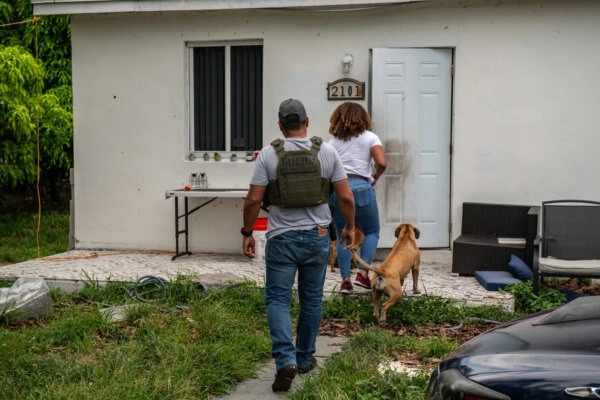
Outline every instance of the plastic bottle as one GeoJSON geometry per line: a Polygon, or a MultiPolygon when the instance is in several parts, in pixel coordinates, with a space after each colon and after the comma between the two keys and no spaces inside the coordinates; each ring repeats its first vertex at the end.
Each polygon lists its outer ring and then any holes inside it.
{"type": "Polygon", "coordinates": [[[195,173],[191,173],[190,175],[190,179],[189,186],[193,189],[197,189],[199,185],[198,175],[195,173]]]}

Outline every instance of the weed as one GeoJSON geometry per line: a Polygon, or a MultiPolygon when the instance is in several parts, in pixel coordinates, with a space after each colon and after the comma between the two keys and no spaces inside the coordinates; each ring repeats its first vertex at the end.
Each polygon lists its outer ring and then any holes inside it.
{"type": "MultiPolygon", "coordinates": [[[[487,305],[476,307],[464,307],[455,305],[450,299],[426,295],[412,298],[408,297],[388,310],[387,321],[390,325],[399,325],[412,326],[427,323],[462,323],[471,322],[479,318],[489,319],[497,321],[506,321],[513,316],[505,309],[496,305],[487,305]]],[[[373,319],[373,307],[369,296],[340,296],[334,297],[323,305],[323,313],[325,318],[334,318],[368,324],[375,323],[373,319]]]]}
{"type": "Polygon", "coordinates": [[[538,295],[533,293],[532,282],[530,281],[525,281],[507,286],[503,291],[510,293],[515,297],[515,312],[519,314],[527,314],[559,306],[566,302],[566,296],[556,289],[546,287],[542,287],[538,295]]]}
{"type": "Polygon", "coordinates": [[[127,292],[132,286],[111,282],[102,287],[91,280],[81,293],[70,295],[56,293],[61,305],[50,315],[44,318],[0,328],[0,381],[7,383],[0,391],[0,399],[29,398],[34,394],[36,398],[93,398],[98,399],[131,398],[161,399],[168,398],[213,398],[231,391],[235,383],[255,375],[257,366],[270,359],[270,348],[263,308],[254,306],[260,297],[260,290],[247,284],[233,286],[227,289],[201,291],[183,278],[167,285],[167,296],[162,301],[147,303],[133,300],[127,292]],[[106,305],[130,304],[123,319],[116,323],[106,319],[101,312],[106,305]],[[242,307],[238,307],[243,298],[249,301],[242,307]],[[171,306],[186,299],[186,305],[171,306]]]}
{"type": "Polygon", "coordinates": [[[436,338],[438,337],[429,337],[418,341],[415,343],[414,350],[419,356],[420,360],[435,359],[442,359],[455,349],[459,343],[444,337],[436,338]]]}
{"type": "Polygon", "coordinates": [[[377,329],[365,331],[352,336],[345,346],[340,354],[327,360],[319,375],[306,380],[303,388],[292,395],[290,399],[334,399],[339,400],[362,399],[368,400],[381,399],[402,399],[413,400],[422,399],[428,382],[429,372],[424,370],[411,374],[394,372],[390,369],[380,368],[385,360],[393,358],[398,354],[412,353],[415,349],[421,347],[422,339],[395,336],[389,332],[377,329]]]}
{"type": "Polygon", "coordinates": [[[12,280],[0,279],[0,288],[3,288],[10,287],[14,284],[14,280],[12,280]]]}

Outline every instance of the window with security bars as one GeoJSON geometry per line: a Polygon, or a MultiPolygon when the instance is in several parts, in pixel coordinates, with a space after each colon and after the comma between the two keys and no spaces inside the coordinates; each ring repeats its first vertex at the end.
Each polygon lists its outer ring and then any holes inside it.
{"type": "Polygon", "coordinates": [[[204,152],[238,152],[259,150],[262,146],[262,120],[263,46],[255,44],[224,44],[226,45],[190,46],[190,112],[191,118],[190,149],[194,157],[198,157],[204,152]]]}

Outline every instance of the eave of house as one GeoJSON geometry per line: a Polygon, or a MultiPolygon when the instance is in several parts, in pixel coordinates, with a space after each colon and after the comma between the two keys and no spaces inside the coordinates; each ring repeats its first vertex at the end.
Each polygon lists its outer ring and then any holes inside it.
{"type": "Polygon", "coordinates": [[[109,13],[148,12],[191,11],[226,10],[256,9],[313,8],[321,9],[326,8],[338,9],[342,8],[368,8],[396,4],[419,2],[428,0],[399,0],[393,1],[371,0],[177,0],[49,0],[31,0],[35,15],[63,15],[109,13]]]}

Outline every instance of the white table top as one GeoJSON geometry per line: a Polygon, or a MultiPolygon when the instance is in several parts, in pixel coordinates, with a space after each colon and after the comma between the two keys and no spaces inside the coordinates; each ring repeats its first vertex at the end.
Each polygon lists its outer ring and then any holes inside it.
{"type": "Polygon", "coordinates": [[[167,190],[165,193],[165,198],[167,199],[171,197],[200,197],[209,198],[213,197],[234,198],[241,198],[245,197],[248,191],[247,189],[220,188],[212,188],[208,189],[201,189],[187,190],[181,189],[167,190]]]}

